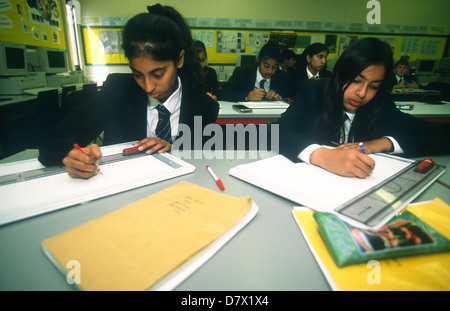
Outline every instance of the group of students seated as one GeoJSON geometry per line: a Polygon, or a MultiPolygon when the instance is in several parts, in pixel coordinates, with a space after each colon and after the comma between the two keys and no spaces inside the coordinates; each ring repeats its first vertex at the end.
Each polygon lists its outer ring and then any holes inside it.
{"type": "Polygon", "coordinates": [[[328,50],[314,44],[304,52],[305,64],[292,72],[279,61],[279,48],[276,42],[270,41],[261,49],[257,63],[236,68],[231,78],[218,91],[216,83],[208,84],[208,76],[213,75],[212,69],[205,66],[206,51],[192,39],[190,30],[182,15],[171,7],[158,4],[147,7],[148,11],[135,16],[128,21],[123,31],[123,46],[132,74],[114,73],[109,75],[97,95],[77,108],[49,130],[48,140],[41,142],[39,160],[45,165],[64,165],[70,176],[77,178],[89,178],[95,174],[102,154],[99,146],[92,142],[102,132],[104,145],[136,141],[138,149],[148,153],[169,151],[183,132],[181,125],[193,128],[195,119],[200,116],[203,127],[216,122],[219,110],[217,99],[230,101],[291,99],[289,108],[283,113],[279,121],[279,152],[295,161],[304,161],[341,175],[363,178],[371,174],[375,164],[369,153],[384,152],[416,156],[450,153],[449,130],[439,124],[417,119],[398,110],[389,95],[393,69],[392,51],[388,45],[375,38],[363,38],[349,46],[339,58],[332,73],[324,71],[328,50]],[[83,146],[83,152],[74,147],[74,143],[83,146]],[[365,152],[360,149],[359,142],[364,142],[365,152]],[[309,76],[328,79],[302,79],[309,76]]]}
{"type": "Polygon", "coordinates": [[[329,53],[328,47],[322,43],[314,43],[308,46],[299,57],[292,51],[288,49],[281,51],[278,42],[270,39],[260,50],[256,63],[237,67],[228,81],[219,89],[217,81],[217,75],[215,70],[205,65],[207,55],[204,44],[198,40],[194,42],[198,46],[199,57],[202,63],[202,74],[205,79],[206,91],[216,99],[235,102],[248,100],[250,101],[271,100],[290,99],[295,95],[298,84],[302,81],[313,78],[330,78],[331,72],[326,69],[327,58],[329,53]]]}

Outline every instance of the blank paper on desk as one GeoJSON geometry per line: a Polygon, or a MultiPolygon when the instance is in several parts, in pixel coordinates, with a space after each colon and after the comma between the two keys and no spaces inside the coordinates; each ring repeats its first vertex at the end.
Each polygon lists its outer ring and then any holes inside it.
{"type": "MultiPolygon", "coordinates": [[[[66,172],[8,184],[0,186],[0,196],[2,204],[0,206],[0,225],[85,202],[176,177],[196,171],[194,166],[168,153],[158,155],[179,164],[177,169],[150,155],[100,165],[103,175],[98,174],[87,180],[71,178],[66,172]]],[[[21,173],[42,168],[44,167],[36,159],[0,165],[0,175],[6,175],[14,173],[21,173]]],[[[102,147],[103,157],[121,155],[123,149],[134,145],[130,143],[102,147]]]]}
{"type": "MultiPolygon", "coordinates": [[[[229,174],[299,204],[318,211],[329,212],[334,212],[338,207],[343,206],[348,202],[357,197],[365,194],[382,183],[411,165],[415,161],[383,154],[371,154],[370,156],[375,160],[376,164],[372,174],[364,179],[340,176],[314,165],[303,163],[293,163],[282,155],[278,155],[249,163],[239,165],[230,169],[229,174]]],[[[356,226],[364,225],[357,221],[345,220],[356,226]]],[[[390,196],[391,192],[384,195],[390,196]]],[[[408,180],[402,182],[408,183],[408,180]]]]}
{"type": "MultiPolygon", "coordinates": [[[[192,257],[202,263],[206,260],[254,217],[258,210],[249,197],[239,198],[215,192],[188,182],[181,182],[173,186],[78,227],[46,240],[42,244],[47,255],[61,268],[65,268],[69,261],[76,260],[80,265],[81,288],[87,290],[148,290],[167,275],[181,267],[178,272],[188,277],[183,268],[189,266],[192,257]],[[212,247],[214,252],[207,252],[212,247]]],[[[183,280],[179,280],[168,287],[160,287],[167,290],[183,280]]]]}

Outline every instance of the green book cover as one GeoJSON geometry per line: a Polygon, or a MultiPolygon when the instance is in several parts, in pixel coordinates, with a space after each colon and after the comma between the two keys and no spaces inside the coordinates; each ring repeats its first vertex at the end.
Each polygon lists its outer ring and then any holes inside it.
{"type": "Polygon", "coordinates": [[[316,221],[321,235],[337,266],[341,267],[364,262],[371,260],[378,260],[404,256],[416,255],[430,253],[441,252],[450,250],[450,241],[437,231],[410,212],[404,211],[403,213],[393,218],[385,225],[375,231],[362,229],[352,226],[341,220],[337,216],[330,213],[318,212],[314,213],[314,217],[316,221]]]}

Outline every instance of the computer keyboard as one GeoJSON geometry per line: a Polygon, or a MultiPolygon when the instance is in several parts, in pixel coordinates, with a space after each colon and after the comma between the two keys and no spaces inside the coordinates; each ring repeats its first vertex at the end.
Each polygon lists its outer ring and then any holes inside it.
{"type": "Polygon", "coordinates": [[[59,88],[55,87],[41,87],[37,88],[33,88],[24,90],[23,91],[24,94],[33,95],[37,95],[39,92],[44,91],[57,89],[58,91],[62,91],[59,88]]]}

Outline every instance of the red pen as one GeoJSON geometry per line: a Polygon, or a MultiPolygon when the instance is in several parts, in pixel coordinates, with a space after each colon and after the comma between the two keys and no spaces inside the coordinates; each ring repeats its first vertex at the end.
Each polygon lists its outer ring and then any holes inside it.
{"type": "MultiPolygon", "coordinates": [[[[81,152],[86,155],[90,155],[88,154],[77,144],[75,144],[74,147],[81,152]]],[[[103,176],[103,174],[100,169],[101,168],[97,168],[98,173],[102,174],[103,176]]]]}
{"type": "Polygon", "coordinates": [[[221,190],[224,191],[224,186],[222,182],[215,174],[212,170],[211,167],[210,168],[208,164],[206,167],[209,172],[221,190]]]}

